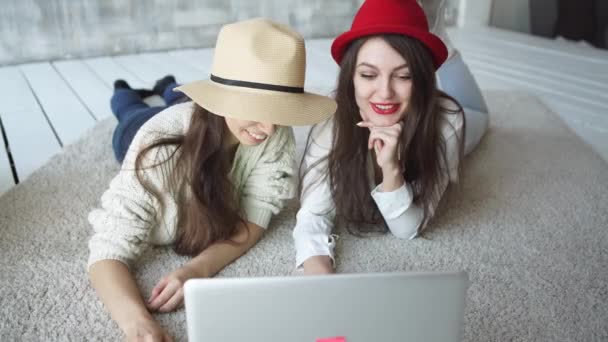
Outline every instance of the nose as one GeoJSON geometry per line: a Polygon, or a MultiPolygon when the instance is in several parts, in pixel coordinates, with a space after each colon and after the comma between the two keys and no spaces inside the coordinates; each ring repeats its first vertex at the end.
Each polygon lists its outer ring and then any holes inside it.
{"type": "Polygon", "coordinates": [[[259,122],[258,124],[258,128],[267,135],[270,136],[274,133],[275,129],[275,125],[271,123],[259,122]]]}
{"type": "Polygon", "coordinates": [[[388,78],[383,78],[379,80],[378,91],[379,94],[382,99],[389,99],[393,97],[394,92],[392,86],[391,79],[390,77],[388,78]]]}

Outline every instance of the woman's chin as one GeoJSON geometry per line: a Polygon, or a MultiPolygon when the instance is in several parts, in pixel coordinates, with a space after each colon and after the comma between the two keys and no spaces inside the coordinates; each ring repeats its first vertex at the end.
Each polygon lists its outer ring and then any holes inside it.
{"type": "Polygon", "coordinates": [[[389,115],[381,115],[375,114],[377,115],[370,116],[369,120],[374,126],[379,127],[388,127],[393,125],[399,122],[401,116],[397,114],[389,115]]]}

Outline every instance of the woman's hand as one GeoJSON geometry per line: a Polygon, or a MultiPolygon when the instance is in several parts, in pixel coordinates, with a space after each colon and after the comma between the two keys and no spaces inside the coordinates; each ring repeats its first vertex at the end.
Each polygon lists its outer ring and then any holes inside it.
{"type": "Polygon", "coordinates": [[[145,317],[133,320],[131,324],[125,329],[126,341],[132,342],[172,342],[173,340],[163,328],[158,323],[153,317],[145,317]]]}
{"type": "Polygon", "coordinates": [[[368,149],[374,148],[376,158],[376,162],[382,171],[382,185],[380,191],[385,192],[390,192],[399,188],[404,184],[403,171],[401,167],[399,159],[401,134],[403,129],[403,123],[399,122],[391,126],[383,127],[374,126],[371,122],[363,121],[356,124],[360,127],[365,127],[370,130],[370,134],[368,142],[368,149]]]}
{"type": "Polygon", "coordinates": [[[184,297],[183,292],[183,284],[189,279],[198,277],[197,273],[190,267],[186,265],[180,268],[161,279],[157,284],[152,291],[151,296],[147,304],[148,309],[153,311],[166,312],[172,311],[182,306],[184,297]]]}
{"type": "Polygon", "coordinates": [[[368,142],[368,149],[374,148],[376,156],[376,161],[378,165],[383,171],[394,171],[400,169],[399,156],[399,144],[403,127],[402,121],[390,126],[383,127],[375,126],[370,122],[363,121],[356,124],[360,127],[365,127],[370,130],[370,134],[368,142]]]}
{"type": "Polygon", "coordinates": [[[314,256],[309,258],[305,260],[303,264],[304,270],[304,275],[315,275],[328,274],[332,274],[333,272],[332,262],[330,257],[325,255],[321,255],[319,256],[314,256]]]}

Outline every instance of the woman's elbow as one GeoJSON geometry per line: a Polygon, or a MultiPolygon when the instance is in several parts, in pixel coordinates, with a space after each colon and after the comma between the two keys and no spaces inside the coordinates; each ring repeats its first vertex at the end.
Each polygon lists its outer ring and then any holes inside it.
{"type": "Polygon", "coordinates": [[[387,221],[389,229],[393,235],[401,239],[412,239],[418,236],[419,231],[424,218],[423,211],[419,208],[409,208],[411,209],[404,213],[399,217],[389,222],[387,221]]]}
{"type": "Polygon", "coordinates": [[[419,225],[415,225],[415,226],[410,225],[408,226],[394,227],[390,227],[390,230],[392,234],[398,238],[403,239],[412,239],[416,237],[417,238],[419,225]]]}

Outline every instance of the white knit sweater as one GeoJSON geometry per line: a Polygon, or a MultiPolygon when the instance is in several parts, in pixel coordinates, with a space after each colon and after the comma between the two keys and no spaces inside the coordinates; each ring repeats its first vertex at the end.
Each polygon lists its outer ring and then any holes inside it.
{"type": "MultiPolygon", "coordinates": [[[[163,202],[162,211],[159,201],[144,189],[134,173],[135,158],[140,150],[158,138],[185,133],[189,125],[193,109],[192,102],[172,106],[159,113],[143,125],[136,135],[128,151],[119,174],[111,181],[109,189],[101,196],[101,208],[95,209],[88,216],[95,232],[89,242],[90,255],[88,265],[104,259],[111,259],[121,261],[129,266],[149,245],[164,245],[174,243],[177,221],[177,203],[181,196],[190,197],[190,191],[177,171],[175,162],[177,154],[159,166],[145,169],[141,173],[143,179],[159,193],[163,202]]],[[[292,129],[288,127],[278,127],[274,134],[262,144],[255,146],[240,145],[237,149],[229,176],[239,197],[245,220],[266,228],[273,214],[277,214],[284,206],[285,200],[292,198],[295,194],[296,175],[295,160],[295,141],[292,129]]],[[[143,165],[153,165],[157,162],[166,160],[176,147],[159,147],[149,152],[143,160],[143,165]]]]}

